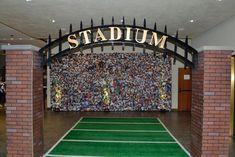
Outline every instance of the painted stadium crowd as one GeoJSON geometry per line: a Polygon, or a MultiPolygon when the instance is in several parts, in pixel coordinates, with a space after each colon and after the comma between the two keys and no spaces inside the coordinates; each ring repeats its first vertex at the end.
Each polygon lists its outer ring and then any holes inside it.
{"type": "Polygon", "coordinates": [[[54,59],[51,64],[51,93],[52,109],[56,111],[141,111],[164,110],[171,110],[171,65],[169,59],[163,59],[163,57],[154,57],[153,54],[144,53],[104,53],[102,54],[74,54],[63,57],[59,59],[54,59]]]}

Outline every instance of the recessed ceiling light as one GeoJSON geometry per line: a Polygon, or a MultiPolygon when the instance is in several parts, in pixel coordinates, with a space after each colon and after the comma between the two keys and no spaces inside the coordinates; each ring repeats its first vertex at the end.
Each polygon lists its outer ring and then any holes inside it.
{"type": "Polygon", "coordinates": [[[9,42],[7,45],[11,45],[9,42]]]}
{"type": "Polygon", "coordinates": [[[52,21],[50,22],[55,23],[55,20],[53,19],[50,20],[52,21]]]}
{"type": "Polygon", "coordinates": [[[221,2],[223,0],[218,0],[216,1],[221,2]]]}
{"type": "Polygon", "coordinates": [[[192,23],[195,21],[192,19],[189,21],[192,23]]]}
{"type": "Polygon", "coordinates": [[[24,0],[27,2],[31,2],[33,0],[24,0]]]}

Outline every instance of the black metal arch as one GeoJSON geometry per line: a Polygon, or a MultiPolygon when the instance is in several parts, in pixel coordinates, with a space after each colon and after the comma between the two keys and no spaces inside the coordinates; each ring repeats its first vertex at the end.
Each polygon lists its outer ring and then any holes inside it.
{"type": "Polygon", "coordinates": [[[178,30],[175,35],[177,36],[173,37],[167,34],[167,26],[165,26],[164,32],[158,31],[156,23],[155,22],[154,29],[146,28],[146,21],[144,18],[143,26],[136,26],[136,19],[133,20],[133,25],[125,25],[125,18],[122,19],[122,24],[114,24],[114,18],[112,17],[112,25],[104,25],[104,21],[102,17],[100,26],[93,26],[93,21],[91,18],[91,26],[87,28],[83,28],[83,24],[81,20],[80,25],[80,30],[74,31],[72,30],[72,26],[70,23],[70,33],[62,36],[62,32],[63,31],[59,30],[59,38],[51,42],[51,37],[49,34],[48,44],[40,49],[39,52],[44,55],[46,51],[48,56],[44,58],[44,64],[50,64],[52,59],[57,57],[61,57],[68,54],[89,49],[91,50],[91,53],[93,53],[93,48],[97,47],[101,47],[101,51],[103,51],[103,47],[108,46],[112,46],[112,51],[115,45],[122,46],[122,50],[125,50],[125,46],[132,46],[134,51],[136,46],[142,48],[144,53],[146,49],[152,50],[154,54],[157,52],[163,53],[163,57],[169,56],[174,58],[174,64],[177,59],[185,65],[185,66],[194,67],[194,63],[196,62],[197,58],[197,50],[188,45],[188,37],[185,38],[185,42],[179,40],[178,35],[178,30]],[[125,32],[124,27],[129,27],[133,28],[132,30],[133,36],[131,41],[126,41],[123,37],[119,40],[115,40],[111,41],[110,40],[104,41],[94,42],[93,36],[93,32],[99,28],[104,31],[110,28],[108,27],[119,27],[124,35],[125,32]],[[161,36],[168,36],[165,44],[164,49],[144,43],[142,44],[136,42],[134,36],[136,29],[142,29],[154,32],[161,36]],[[91,30],[91,43],[85,45],[82,38],[80,38],[80,44],[77,48],[71,49],[70,48],[62,49],[62,44],[66,42],[69,35],[74,34],[80,34],[78,33],[87,30],[91,30]],[[58,47],[58,53],[52,55],[51,50],[56,47],[58,47]],[[173,49],[168,48],[167,43],[170,43],[174,45],[173,49]],[[184,51],[183,55],[178,51],[178,47],[184,51]],[[193,57],[190,61],[188,53],[193,57]]]}

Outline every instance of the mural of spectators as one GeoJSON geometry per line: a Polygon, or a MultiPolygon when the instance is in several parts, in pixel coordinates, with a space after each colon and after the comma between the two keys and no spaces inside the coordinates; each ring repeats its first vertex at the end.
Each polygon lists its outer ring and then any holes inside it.
{"type": "Polygon", "coordinates": [[[52,109],[60,111],[143,111],[166,110],[171,110],[171,62],[169,58],[165,59],[161,56],[156,57],[152,54],[144,53],[104,53],[102,54],[83,54],[85,55],[75,54],[69,55],[59,59],[54,59],[51,64],[51,85],[52,109]],[[62,100],[58,100],[58,95],[59,97],[62,100]]]}

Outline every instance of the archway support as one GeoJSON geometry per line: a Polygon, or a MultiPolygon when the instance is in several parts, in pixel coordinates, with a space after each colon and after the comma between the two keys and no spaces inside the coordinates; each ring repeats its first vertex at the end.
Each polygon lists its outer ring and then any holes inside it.
{"type": "Polygon", "coordinates": [[[43,148],[43,70],[41,66],[42,59],[38,52],[38,48],[30,45],[5,45],[0,48],[6,51],[6,115],[6,123],[7,145],[7,157],[14,156],[29,156],[27,157],[39,156],[42,154],[43,148]]]}
{"type": "Polygon", "coordinates": [[[191,154],[194,157],[207,157],[214,156],[212,157],[228,156],[229,144],[230,111],[230,103],[231,65],[231,59],[232,51],[224,48],[218,47],[203,47],[203,49],[199,51],[198,56],[198,62],[192,72],[192,112],[191,133],[192,137],[191,154]]]}

